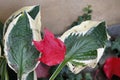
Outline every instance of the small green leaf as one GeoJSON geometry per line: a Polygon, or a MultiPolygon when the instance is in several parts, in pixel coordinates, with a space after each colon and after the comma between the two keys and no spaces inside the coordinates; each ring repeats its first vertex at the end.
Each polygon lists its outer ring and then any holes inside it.
{"type": "Polygon", "coordinates": [[[116,40],[112,42],[112,48],[113,50],[116,49],[120,52],[120,38],[117,38],[116,40]]]}
{"type": "Polygon", "coordinates": [[[84,21],[91,20],[92,18],[91,12],[92,13],[91,5],[86,6],[88,7],[83,8],[83,12],[84,12],[82,16],[78,16],[78,17],[77,21],[75,21],[68,27],[71,28],[82,23],[84,21]]]}
{"type": "Polygon", "coordinates": [[[86,73],[85,75],[85,79],[88,80],[93,80],[91,74],[90,73],[86,73]]]}

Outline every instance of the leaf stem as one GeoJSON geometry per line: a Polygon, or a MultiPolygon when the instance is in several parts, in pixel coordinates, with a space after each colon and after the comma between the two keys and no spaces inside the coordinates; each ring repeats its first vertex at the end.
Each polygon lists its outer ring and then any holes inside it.
{"type": "Polygon", "coordinates": [[[20,77],[18,74],[18,78],[17,76],[18,80],[27,80],[28,74],[30,73],[25,73],[27,74],[22,74],[20,77]]]}
{"type": "Polygon", "coordinates": [[[7,61],[5,64],[5,80],[9,80],[7,68],[7,61]]]}
{"type": "Polygon", "coordinates": [[[19,73],[17,76],[18,80],[22,80],[22,77],[19,73]]]}
{"type": "Polygon", "coordinates": [[[23,73],[22,72],[22,60],[21,63],[19,71],[17,74],[17,76],[18,80],[22,80],[23,73]]]}
{"type": "Polygon", "coordinates": [[[68,60],[64,60],[58,67],[54,73],[52,75],[49,80],[54,80],[59,73],[66,64],[68,60]]]}

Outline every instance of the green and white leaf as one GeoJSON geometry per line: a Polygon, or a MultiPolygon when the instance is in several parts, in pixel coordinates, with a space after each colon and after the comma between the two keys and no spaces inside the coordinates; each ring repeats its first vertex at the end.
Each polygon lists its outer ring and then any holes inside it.
{"type": "MultiPolygon", "coordinates": [[[[39,57],[39,52],[37,51],[32,43],[32,40],[41,40],[40,32],[41,28],[40,15],[40,11],[37,11],[36,14],[32,14],[34,13],[31,11],[35,11],[34,12],[39,9],[39,7],[37,6],[32,6],[33,7],[28,7],[24,8],[19,11],[15,12],[15,16],[9,24],[9,25],[6,26],[4,30],[5,36],[4,35],[5,45],[5,50],[4,48],[6,59],[7,57],[8,64],[12,70],[13,69],[18,75],[19,80],[20,79],[22,78],[24,80],[27,75],[32,71],[33,71],[36,66],[37,66],[38,62],[36,59],[39,57]],[[22,12],[19,15],[19,13],[21,10],[22,12]],[[37,7],[37,9],[35,8],[37,7]]],[[[6,24],[8,23],[7,21],[6,24]]]]}
{"type": "Polygon", "coordinates": [[[90,64],[92,67],[96,65],[95,63],[97,62],[96,57],[97,59],[97,49],[102,48],[103,48],[107,40],[107,36],[105,22],[97,23],[95,25],[89,26],[92,21],[86,21],[88,22],[84,22],[79,25],[83,25],[82,28],[84,29],[85,27],[89,28],[83,31],[85,32],[76,31],[81,27],[76,27],[76,30],[69,30],[62,35],[60,39],[63,40],[66,46],[67,50],[64,61],[60,64],[56,70],[50,78],[49,80],[54,80],[58,74],[67,63],[68,65],[68,66],[72,72],[76,73],[76,74],[82,70],[86,66],[90,64]],[[89,23],[89,24],[85,24],[85,23],[89,23]],[[88,26],[90,27],[87,27],[88,26]],[[76,33],[77,32],[79,33],[76,33]]]}
{"type": "Polygon", "coordinates": [[[80,33],[84,34],[91,28],[95,27],[96,26],[100,23],[102,22],[97,21],[93,21],[87,20],[89,21],[85,21],[80,24],[80,25],[75,26],[68,30],[64,33],[63,34],[60,38],[63,42],[65,39],[66,38],[72,33],[75,34],[73,33],[77,33],[82,34],[80,33]]]}
{"type": "Polygon", "coordinates": [[[94,67],[95,67],[97,63],[101,57],[103,53],[104,49],[103,49],[105,42],[107,39],[106,29],[105,24],[104,22],[90,21],[86,21],[80,24],[81,25],[76,26],[71,29],[67,31],[62,35],[60,39],[64,41],[66,45],[67,49],[67,51],[66,58],[64,58],[69,60],[67,65],[68,65],[71,71],[75,73],[78,73],[87,66],[94,67]]]}
{"type": "Polygon", "coordinates": [[[33,72],[29,73],[29,75],[28,75],[26,80],[37,80],[37,76],[35,71],[31,71],[33,72]]]}
{"type": "Polygon", "coordinates": [[[41,19],[40,6],[38,5],[34,5],[36,6],[27,6],[20,9],[12,14],[6,21],[4,25],[4,29],[3,33],[5,34],[6,31],[10,23],[18,16],[25,12],[26,12],[31,16],[34,21],[35,19],[36,24],[40,26],[38,26],[40,31],[41,29],[41,19]]]}

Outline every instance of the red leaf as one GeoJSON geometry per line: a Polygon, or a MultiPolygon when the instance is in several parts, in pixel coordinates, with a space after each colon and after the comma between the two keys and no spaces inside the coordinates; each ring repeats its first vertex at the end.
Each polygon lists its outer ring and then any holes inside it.
{"type": "Polygon", "coordinates": [[[44,39],[41,41],[33,41],[36,48],[36,49],[42,53],[41,58],[39,58],[40,61],[49,66],[51,66],[56,65],[60,63],[64,60],[66,49],[66,48],[63,42],[57,38],[55,38],[53,34],[46,29],[45,30],[44,39]]]}
{"type": "Polygon", "coordinates": [[[112,58],[108,58],[105,63],[103,68],[106,75],[110,80],[114,74],[115,75],[119,77],[120,77],[120,58],[114,57],[110,57],[112,58]]]}
{"type": "Polygon", "coordinates": [[[49,71],[50,67],[44,64],[40,63],[35,70],[37,75],[37,78],[45,78],[49,76],[49,71]]]}

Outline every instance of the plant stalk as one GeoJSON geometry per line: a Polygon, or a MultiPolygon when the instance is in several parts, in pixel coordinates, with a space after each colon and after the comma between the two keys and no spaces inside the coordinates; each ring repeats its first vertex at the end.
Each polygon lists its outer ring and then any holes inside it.
{"type": "Polygon", "coordinates": [[[18,80],[26,80],[28,75],[29,74],[24,74],[20,76],[18,74],[18,80]]]}
{"type": "Polygon", "coordinates": [[[5,64],[5,68],[6,66],[5,71],[5,80],[9,80],[7,68],[7,64],[5,64]]]}
{"type": "Polygon", "coordinates": [[[68,60],[64,60],[58,67],[52,75],[49,80],[54,80],[56,77],[60,72],[65,65],[66,65],[67,61],[68,60]]]}

